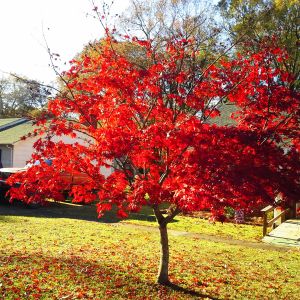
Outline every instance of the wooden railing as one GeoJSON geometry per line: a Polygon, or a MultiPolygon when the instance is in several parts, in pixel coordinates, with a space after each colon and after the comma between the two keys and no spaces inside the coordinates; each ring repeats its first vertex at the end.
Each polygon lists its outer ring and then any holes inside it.
{"type": "MultiPolygon", "coordinates": [[[[275,210],[277,207],[269,205],[260,211],[263,213],[263,235],[264,237],[267,233],[267,228],[271,226],[279,219],[280,219],[280,224],[284,222],[285,220],[286,215],[289,210],[288,208],[284,210],[283,210],[275,217],[268,221],[268,213],[275,210]]],[[[273,215],[274,217],[274,214],[273,215]]]]}

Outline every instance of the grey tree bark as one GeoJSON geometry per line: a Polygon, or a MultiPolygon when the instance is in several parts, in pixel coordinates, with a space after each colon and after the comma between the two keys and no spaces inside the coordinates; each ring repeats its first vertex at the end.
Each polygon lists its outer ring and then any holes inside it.
{"type": "Polygon", "coordinates": [[[169,280],[168,268],[169,264],[169,245],[168,238],[167,225],[163,224],[159,226],[160,234],[161,254],[160,259],[160,263],[157,281],[159,283],[165,285],[170,283],[169,280]]]}
{"type": "MultiPolygon", "coordinates": [[[[171,204],[168,209],[161,210],[158,205],[153,205],[152,207],[159,225],[160,237],[161,251],[160,262],[157,280],[157,283],[164,285],[170,285],[169,276],[169,245],[167,228],[167,224],[173,220],[176,215],[181,211],[177,206],[178,205],[171,204]]],[[[162,183],[163,181],[165,177],[162,177],[162,183]]]]}

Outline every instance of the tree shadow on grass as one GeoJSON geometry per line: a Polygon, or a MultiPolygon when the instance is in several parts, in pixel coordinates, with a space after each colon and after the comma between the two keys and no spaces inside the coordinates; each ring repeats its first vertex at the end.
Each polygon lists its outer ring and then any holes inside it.
{"type": "Polygon", "coordinates": [[[209,295],[205,294],[192,290],[182,287],[176,284],[170,282],[170,283],[166,285],[166,286],[175,291],[181,292],[187,295],[189,295],[195,297],[209,299],[215,300],[219,300],[219,298],[216,298],[209,295]]]}
{"type": "MultiPolygon", "coordinates": [[[[65,218],[82,220],[98,222],[103,223],[117,223],[124,219],[116,217],[116,209],[106,212],[102,218],[98,218],[97,213],[96,204],[83,205],[70,203],[71,202],[52,202],[48,201],[45,206],[27,206],[21,202],[5,203],[0,202],[0,216],[20,216],[52,218],[65,218]]],[[[157,221],[150,207],[143,207],[141,211],[137,213],[130,214],[129,219],[136,220],[153,222],[157,221]]]]}
{"type": "Polygon", "coordinates": [[[65,218],[82,220],[98,222],[109,223],[116,223],[121,220],[118,218],[111,212],[99,219],[97,213],[96,206],[92,204],[90,205],[82,205],[74,204],[66,202],[47,202],[45,206],[37,205],[26,205],[21,202],[15,202],[11,203],[0,203],[0,216],[22,216],[31,217],[54,218],[65,218]]]}
{"type": "Polygon", "coordinates": [[[152,298],[167,299],[178,296],[188,295],[194,298],[217,299],[207,295],[172,284],[166,286],[160,285],[150,281],[141,279],[139,269],[128,269],[124,267],[121,262],[100,259],[96,261],[87,259],[76,255],[55,257],[47,255],[44,253],[28,253],[21,251],[15,251],[0,256],[0,261],[12,261],[11,265],[2,271],[3,277],[2,284],[0,287],[0,295],[13,296],[23,296],[27,293],[27,297],[33,296],[40,293],[47,297],[52,298],[76,297],[78,292],[83,299],[99,299],[109,295],[116,299],[137,298],[152,298]]]}

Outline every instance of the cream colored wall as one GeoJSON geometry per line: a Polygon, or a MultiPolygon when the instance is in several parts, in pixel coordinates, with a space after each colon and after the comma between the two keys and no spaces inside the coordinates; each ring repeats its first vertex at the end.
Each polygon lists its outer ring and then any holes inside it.
{"type": "MultiPolygon", "coordinates": [[[[34,151],[33,144],[37,141],[38,137],[33,137],[35,138],[28,138],[24,140],[18,141],[18,142],[14,144],[13,159],[13,167],[24,167],[26,164],[31,158],[31,156],[34,151]]],[[[76,142],[81,143],[79,144],[84,144],[83,135],[78,133],[79,137],[80,138],[72,139],[72,138],[68,136],[54,137],[52,140],[55,142],[61,141],[61,140],[68,144],[72,144],[76,142]]]]}
{"type": "MultiPolygon", "coordinates": [[[[34,150],[33,145],[37,138],[27,138],[26,140],[20,141],[16,143],[15,143],[14,147],[13,156],[13,167],[24,167],[28,161],[29,161],[34,150]]],[[[68,144],[72,144],[76,142],[81,143],[79,144],[84,144],[84,135],[79,133],[78,134],[79,138],[73,139],[67,136],[58,137],[54,137],[53,140],[55,142],[61,141],[61,140],[68,144]]],[[[106,176],[108,176],[112,173],[112,169],[104,168],[105,167],[101,168],[101,173],[106,176]]]]}
{"type": "Polygon", "coordinates": [[[33,145],[37,138],[26,138],[28,139],[24,140],[18,142],[14,144],[13,157],[13,167],[24,167],[30,159],[32,154],[34,150],[33,145]]]}

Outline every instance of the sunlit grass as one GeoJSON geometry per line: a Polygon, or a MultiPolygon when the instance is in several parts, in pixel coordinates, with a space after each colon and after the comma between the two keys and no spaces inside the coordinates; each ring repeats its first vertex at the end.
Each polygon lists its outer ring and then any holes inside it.
{"type": "Polygon", "coordinates": [[[171,258],[170,267],[172,281],[191,292],[176,291],[156,285],[155,281],[159,256],[159,232],[125,226],[117,223],[109,224],[88,220],[88,216],[81,216],[81,219],[43,216],[39,210],[24,211],[20,209],[15,212],[29,216],[0,216],[1,233],[0,238],[0,299],[194,299],[196,293],[219,299],[297,299],[300,292],[300,279],[298,273],[300,262],[299,251],[295,250],[283,252],[262,250],[205,241],[190,237],[170,235],[171,258]]]}
{"type": "MultiPolygon", "coordinates": [[[[221,222],[212,223],[205,219],[197,217],[189,217],[180,215],[176,216],[174,221],[168,225],[169,229],[184,231],[203,234],[208,235],[212,235],[226,238],[242,240],[255,241],[261,240],[262,236],[262,226],[227,223],[219,223],[221,222]]],[[[132,214],[130,218],[123,221],[128,223],[149,226],[157,226],[155,218],[151,209],[145,207],[140,213],[136,214],[132,214]]]]}

